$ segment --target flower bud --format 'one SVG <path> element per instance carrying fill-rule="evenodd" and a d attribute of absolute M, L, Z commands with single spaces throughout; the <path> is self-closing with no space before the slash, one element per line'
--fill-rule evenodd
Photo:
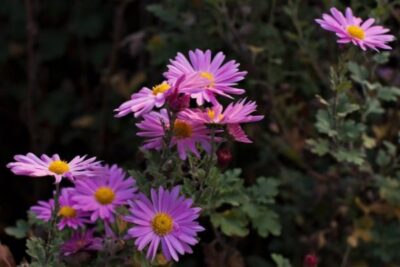
<path fill-rule="evenodd" d="M 218 149 L 217 153 L 217 157 L 218 165 L 221 167 L 227 167 L 230 163 L 232 160 L 232 154 L 230 150 L 230 149 L 226 148 L 222 148 Z"/>
<path fill-rule="evenodd" d="M 173 92 L 167 97 L 166 101 L 169 107 L 172 111 L 177 112 L 181 111 L 189 107 L 190 103 L 190 96 L 185 94 L 179 94 L 177 89 L 175 88 Z"/>
<path fill-rule="evenodd" d="M 304 259 L 304 267 L 317 267 L 318 263 L 318 259 L 316 255 L 313 253 L 309 253 L 311 254 L 307 254 Z"/>

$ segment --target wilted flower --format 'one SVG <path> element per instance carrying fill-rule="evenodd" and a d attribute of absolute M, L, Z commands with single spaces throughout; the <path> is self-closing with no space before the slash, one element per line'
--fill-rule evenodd
<path fill-rule="evenodd" d="M 242 123 L 246 123 L 258 121 L 263 119 L 265 117 L 262 115 L 252 115 L 250 114 L 256 111 L 257 105 L 252 100 L 246 103 L 246 99 L 243 99 L 235 103 L 231 103 L 223 110 L 222 106 L 218 104 L 210 108 L 206 108 L 204 111 L 199 109 L 194 110 L 188 109 L 182 112 L 182 117 L 192 120 L 197 121 L 208 124 L 215 124 L 226 125 L 228 133 L 237 141 L 247 143 L 251 143 L 251 141 L 244 132 L 240 125 Z"/>
<path fill-rule="evenodd" d="M 89 230 L 85 232 L 74 232 L 71 238 L 63 244 L 61 246 L 61 251 L 65 257 L 76 253 L 82 251 L 97 251 L 102 249 L 102 240 L 103 239 L 94 237 L 93 234 L 94 230 Z"/>
<path fill-rule="evenodd" d="M 323 14 L 322 19 L 316 19 L 316 22 L 321 25 L 321 27 L 329 31 L 335 32 L 339 38 L 338 43 L 349 43 L 351 42 L 355 45 L 359 46 L 362 50 L 366 50 L 369 48 L 379 52 L 379 49 L 392 49 L 387 44 L 395 39 L 393 35 L 387 34 L 389 29 L 379 26 L 373 25 L 376 19 L 370 18 L 363 22 L 362 19 L 354 16 L 352 10 L 348 7 L 346 10 L 345 15 L 335 8 L 331 8 L 331 15 L 327 14 Z"/>
<path fill-rule="evenodd" d="M 32 153 L 28 153 L 27 155 L 16 155 L 14 158 L 17 162 L 10 162 L 7 166 L 14 173 L 18 175 L 24 175 L 36 177 L 49 176 L 54 176 L 57 184 L 61 181 L 62 177 L 66 177 L 73 181 L 77 178 L 82 177 L 95 176 L 95 171 L 101 164 L 93 157 L 85 160 L 86 156 L 77 156 L 69 162 L 60 159 L 59 155 L 55 154 L 50 157 L 42 154 L 40 158 Z"/>
<path fill-rule="evenodd" d="M 144 194 L 140 194 L 137 200 L 131 203 L 130 215 L 126 217 L 127 221 L 135 224 L 128 232 L 129 236 L 136 239 L 135 244 L 140 252 L 148 245 L 147 258 L 154 260 L 159 246 L 161 245 L 162 252 L 167 260 L 173 259 L 177 262 L 179 259 L 178 254 L 192 253 L 191 245 L 197 244 L 198 240 L 196 239 L 197 233 L 204 230 L 195 220 L 198 218 L 201 209 L 192 207 L 193 201 L 184 197 L 179 195 L 180 187 L 175 187 L 170 191 L 164 190 L 161 186 L 158 191 L 151 189 L 151 200 L 147 198 Z"/>

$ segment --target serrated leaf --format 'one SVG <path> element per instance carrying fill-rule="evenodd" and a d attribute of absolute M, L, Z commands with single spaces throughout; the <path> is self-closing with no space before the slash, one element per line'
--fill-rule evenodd
<path fill-rule="evenodd" d="M 326 134 L 331 137 L 336 136 L 337 134 L 337 132 L 332 128 L 330 116 L 326 110 L 319 110 L 316 117 L 317 120 L 315 125 L 317 129 L 320 133 Z"/>
<path fill-rule="evenodd" d="M 389 102 L 397 101 L 397 100 L 400 95 L 400 88 L 394 87 L 383 87 L 378 90 L 378 97 L 383 100 Z"/>
<path fill-rule="evenodd" d="M 279 222 L 279 217 L 277 213 L 270 209 L 264 208 L 260 210 L 259 215 L 251 219 L 253 227 L 255 228 L 260 236 L 265 238 L 266 237 L 270 234 L 277 236 L 280 235 L 281 231 L 281 226 Z"/>
<path fill-rule="evenodd" d="M 363 152 L 355 150 L 349 150 L 344 148 L 340 148 L 337 152 L 333 152 L 332 155 L 340 162 L 345 162 L 352 163 L 358 165 L 362 165 L 364 162 L 365 155 Z"/>
<path fill-rule="evenodd" d="M 282 255 L 273 253 L 272 255 L 271 253 L 271 257 L 275 263 L 277 267 L 292 267 L 289 260 L 283 257 Z"/>
<path fill-rule="evenodd" d="M 274 199 L 273 199 L 278 193 L 278 191 L 279 181 L 273 178 L 259 177 L 254 185 L 253 185 L 247 189 L 250 194 L 255 201 L 259 203 L 268 204 L 274 203 Z"/>
<path fill-rule="evenodd" d="M 248 220 L 244 214 L 238 210 L 228 210 L 222 213 L 215 213 L 211 215 L 211 221 L 214 227 L 218 228 L 219 227 L 223 233 L 229 236 L 237 236 L 242 237 L 246 236 L 249 232 L 247 228 Z"/>
<path fill-rule="evenodd" d="M 28 223 L 24 220 L 17 220 L 16 225 L 11 227 L 6 227 L 5 230 L 6 234 L 7 234 L 14 237 L 18 239 L 26 238 L 28 233 L 29 227 Z"/>
<path fill-rule="evenodd" d="M 305 142 L 310 146 L 310 150 L 314 153 L 320 156 L 324 156 L 325 155 L 329 152 L 329 144 L 328 140 L 319 138 L 320 139 L 309 139 Z"/>
<path fill-rule="evenodd" d="M 351 74 L 351 78 L 355 81 L 359 83 L 361 83 L 368 78 L 368 72 L 365 67 L 361 66 L 354 62 L 350 62 L 347 64 L 348 70 L 349 70 Z"/>

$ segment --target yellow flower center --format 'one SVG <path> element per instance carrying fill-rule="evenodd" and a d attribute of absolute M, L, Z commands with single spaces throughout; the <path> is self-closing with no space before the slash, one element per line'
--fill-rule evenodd
<path fill-rule="evenodd" d="M 207 112 L 208 117 L 212 120 L 216 119 L 215 118 L 215 111 L 211 109 L 208 109 Z M 221 119 L 225 116 L 223 114 L 219 114 L 218 116 L 218 120 L 223 120 Z"/>
<path fill-rule="evenodd" d="M 115 198 L 115 194 L 111 188 L 106 186 L 104 186 L 98 188 L 95 193 L 95 197 L 98 203 L 105 205 L 112 203 Z"/>
<path fill-rule="evenodd" d="M 64 218 L 69 218 L 67 219 L 75 218 L 77 214 L 76 210 L 70 206 L 62 206 L 59 211 L 58 214 L 58 216 L 60 216 Z"/>
<path fill-rule="evenodd" d="M 210 85 L 210 87 L 214 86 L 215 82 L 215 78 L 213 74 L 209 72 L 200 72 L 200 75 L 201 77 L 206 79 L 210 81 L 209 87 Z"/>
<path fill-rule="evenodd" d="M 357 39 L 362 40 L 365 38 L 365 32 L 361 27 L 353 25 L 351 25 L 347 27 L 347 31 L 350 36 Z"/>
<path fill-rule="evenodd" d="M 170 89 L 170 85 L 165 81 L 162 83 L 157 85 L 152 88 L 153 94 L 154 95 L 156 95 L 160 93 L 164 93 L 166 91 Z"/>
<path fill-rule="evenodd" d="M 170 233 L 173 229 L 173 222 L 172 218 L 168 214 L 160 212 L 155 215 L 151 222 L 152 228 L 155 233 L 160 236 L 164 236 Z"/>
<path fill-rule="evenodd" d="M 70 169 L 68 163 L 65 161 L 59 160 L 58 160 L 51 162 L 51 163 L 48 168 L 48 170 L 59 175 L 61 175 L 69 171 Z"/>
<path fill-rule="evenodd" d="M 192 129 L 191 125 L 190 125 L 184 121 L 180 120 L 175 120 L 174 124 L 173 133 L 176 138 L 180 139 L 187 138 L 192 136 Z"/>

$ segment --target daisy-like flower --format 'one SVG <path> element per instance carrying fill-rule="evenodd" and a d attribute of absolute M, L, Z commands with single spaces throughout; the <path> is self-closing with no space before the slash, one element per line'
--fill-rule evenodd
<path fill-rule="evenodd" d="M 62 252 L 64 256 L 69 256 L 81 251 L 98 251 L 102 249 L 102 239 L 100 238 L 94 237 L 93 234 L 94 230 L 93 229 L 85 232 L 74 232 L 71 238 L 63 244 L 61 246 L 61 252 Z"/>
<path fill-rule="evenodd" d="M 133 198 L 137 189 L 135 186 L 135 181 L 132 177 L 128 177 L 124 171 L 116 165 L 112 165 L 111 167 L 107 166 L 104 167 L 104 171 L 97 177 L 81 180 L 77 180 L 75 184 L 76 192 L 72 198 L 76 203 L 72 208 L 80 209 L 91 213 L 90 219 L 93 223 L 99 218 L 104 220 L 113 221 L 114 219 L 114 214 L 119 206 L 127 204 L 128 200 Z"/>
<path fill-rule="evenodd" d="M 60 220 L 57 226 L 59 230 L 63 230 L 66 226 L 76 230 L 79 227 L 83 227 L 88 221 L 87 217 L 87 213 L 73 207 L 75 203 L 72 199 L 72 194 L 73 196 L 75 190 L 72 188 L 66 188 L 61 191 L 59 200 L 60 204 L 60 208 L 57 214 Z M 37 218 L 46 222 L 50 221 L 52 214 L 54 210 L 54 200 L 52 199 L 48 201 L 39 201 L 38 205 L 31 207 L 31 211 L 35 214 Z"/>
<path fill-rule="evenodd" d="M 61 181 L 62 177 L 66 177 L 73 181 L 74 180 L 81 177 L 86 177 L 95 175 L 95 170 L 101 165 L 94 157 L 86 159 L 86 156 L 76 156 L 69 162 L 62 160 L 57 153 L 50 157 L 42 154 L 40 158 L 32 153 L 28 153 L 27 155 L 18 155 L 14 156 L 15 162 L 11 162 L 6 166 L 15 174 L 37 177 L 50 176 L 54 176 L 57 184 Z"/>
<path fill-rule="evenodd" d="M 338 43 L 349 43 L 351 42 L 355 45 L 359 46 L 362 50 L 366 50 L 369 48 L 379 52 L 379 49 L 386 49 L 390 50 L 392 48 L 386 44 L 392 41 L 396 38 L 393 35 L 387 34 L 390 30 L 381 26 L 373 25 L 376 19 L 370 18 L 363 22 L 362 19 L 354 16 L 352 11 L 349 6 L 344 14 L 335 8 L 330 8 L 331 15 L 327 14 L 323 14 L 322 19 L 316 19 L 316 22 L 321 25 L 322 28 L 329 31 L 335 32 L 339 38 Z"/>
<path fill-rule="evenodd" d="M 144 87 L 138 92 L 131 95 L 131 100 L 127 101 L 122 104 L 118 108 L 113 111 L 117 112 L 116 117 L 121 117 L 125 116 L 130 113 L 134 113 L 134 116 L 137 118 L 150 111 L 155 107 L 159 108 L 163 106 L 165 102 L 166 96 L 169 91 L 171 87 L 167 81 L 162 82 L 162 83 L 155 86 L 151 89 Z"/>
<path fill-rule="evenodd" d="M 167 66 L 169 70 L 163 74 L 170 82 L 174 83 L 181 75 L 197 73 L 208 82 L 205 86 L 188 88 L 185 92 L 190 94 L 192 98 L 196 99 L 198 105 L 203 105 L 204 102 L 208 102 L 217 103 L 216 95 L 220 95 L 231 98 L 231 95 L 238 95 L 244 93 L 244 90 L 235 87 L 239 81 L 243 80 L 247 72 L 238 70 L 239 64 L 233 60 L 223 63 L 225 56 L 222 52 L 218 52 L 212 60 L 211 50 L 204 51 L 197 49 L 194 51 L 189 51 L 189 61 L 182 53 L 178 53 L 174 60 L 170 60 L 171 64 Z"/>
<path fill-rule="evenodd" d="M 155 256 L 160 245 L 163 254 L 167 260 L 173 259 L 178 262 L 179 254 L 192 253 L 191 245 L 192 246 L 198 243 L 197 236 L 197 232 L 205 230 L 196 220 L 199 216 L 201 209 L 192 207 L 193 201 L 184 197 L 179 195 L 180 187 L 175 187 L 170 191 L 164 190 L 161 186 L 158 191 L 151 189 L 151 200 L 141 193 L 138 199 L 131 203 L 130 214 L 125 219 L 135 225 L 128 230 L 128 236 L 136 239 L 135 244 L 140 252 L 148 245 L 147 255 L 147 259 L 154 260 Z"/>
<path fill-rule="evenodd" d="M 246 99 L 243 99 L 235 103 L 230 103 L 224 110 L 222 106 L 218 104 L 211 108 L 207 108 L 204 110 L 196 109 L 198 110 L 188 109 L 182 112 L 182 117 L 203 123 L 208 124 L 213 124 L 226 125 L 228 133 L 237 141 L 247 143 L 251 143 L 251 141 L 244 132 L 240 125 L 240 124 L 258 121 L 263 119 L 265 117 L 262 115 L 250 115 L 256 111 L 257 106 L 255 102 L 251 101 L 246 102 Z"/>
<path fill-rule="evenodd" d="M 183 118 L 178 113 L 178 117 L 175 121 L 173 127 L 173 136 L 171 140 L 171 147 L 176 145 L 179 156 L 184 161 L 187 157 L 187 151 L 191 152 L 198 157 L 201 157 L 196 145 L 201 144 L 205 151 L 209 153 L 211 149 L 209 131 L 204 124 Z M 144 120 L 136 124 L 140 131 L 136 134 L 139 136 L 148 138 L 143 147 L 147 149 L 152 149 L 161 150 L 166 129 L 170 128 L 170 121 L 166 110 L 162 109 L 159 113 L 154 111 L 143 116 Z"/>

